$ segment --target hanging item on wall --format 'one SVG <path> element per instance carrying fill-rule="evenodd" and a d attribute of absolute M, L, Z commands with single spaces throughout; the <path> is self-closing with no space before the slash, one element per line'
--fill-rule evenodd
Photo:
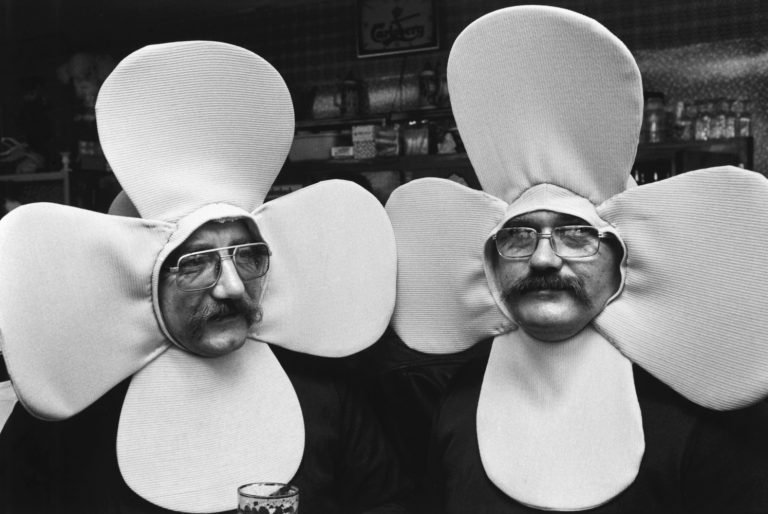
<path fill-rule="evenodd" d="M 438 78 L 430 63 L 428 61 L 419 75 L 419 107 L 423 109 L 429 109 L 437 107 L 438 97 Z"/>
<path fill-rule="evenodd" d="M 367 57 L 437 49 L 439 44 L 436 0 L 412 0 L 405 2 L 398 0 L 357 0 L 357 49 L 358 57 Z"/>

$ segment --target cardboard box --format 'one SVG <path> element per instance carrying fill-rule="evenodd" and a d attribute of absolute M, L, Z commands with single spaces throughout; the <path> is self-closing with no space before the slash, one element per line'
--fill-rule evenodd
<path fill-rule="evenodd" d="M 299 133 L 295 135 L 289 154 L 290 161 L 326 160 L 331 158 L 331 147 L 342 145 L 340 133 L 335 132 L 303 133 Z"/>

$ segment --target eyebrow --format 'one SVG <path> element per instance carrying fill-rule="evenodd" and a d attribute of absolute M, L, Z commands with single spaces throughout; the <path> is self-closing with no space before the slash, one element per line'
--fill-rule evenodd
<path fill-rule="evenodd" d="M 557 226 L 578 225 L 587 225 L 591 226 L 592 225 L 580 218 L 572 215 L 562 214 L 558 220 Z M 529 227 L 534 224 L 534 221 L 524 214 L 523 215 L 510 219 L 503 227 Z"/>
<path fill-rule="evenodd" d="M 211 245 L 211 244 L 200 242 L 192 242 L 181 246 L 176 250 L 181 255 L 215 249 L 221 247 Z M 224 247 L 227 247 L 257 242 L 261 242 L 258 238 L 250 236 L 252 237 L 246 237 L 236 238 Z"/>

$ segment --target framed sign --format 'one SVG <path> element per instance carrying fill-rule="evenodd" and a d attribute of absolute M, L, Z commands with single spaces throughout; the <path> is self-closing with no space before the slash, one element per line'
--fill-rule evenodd
<path fill-rule="evenodd" d="M 437 14 L 437 0 L 357 0 L 357 57 L 368 57 L 437 49 L 439 45 Z"/>

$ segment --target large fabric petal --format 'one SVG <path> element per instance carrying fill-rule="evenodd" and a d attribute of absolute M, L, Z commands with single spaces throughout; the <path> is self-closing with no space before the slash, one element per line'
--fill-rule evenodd
<path fill-rule="evenodd" d="M 270 245 L 272 255 L 263 302 L 263 320 L 256 335 L 258 339 L 299 352 L 328 357 L 346 356 L 366 348 L 375 342 L 386 329 L 394 308 L 397 258 L 394 237 L 387 214 L 374 196 L 358 185 L 350 181 L 332 180 L 313 185 L 265 204 L 253 214 L 264 240 Z"/>
<path fill-rule="evenodd" d="M 705 407 L 721 410 L 739 408 L 768 396 L 768 274 L 765 263 L 768 246 L 768 182 L 762 175 L 731 167 L 722 167 L 688 173 L 656 183 L 628 190 L 597 208 L 602 217 L 617 227 L 628 248 L 626 280 L 623 293 L 596 318 L 595 325 L 631 359 L 686 397 Z"/>
<path fill-rule="evenodd" d="M 597 204 L 624 190 L 636 151 L 643 110 L 642 83 L 636 63 L 624 44 L 595 20 L 567 10 L 543 6 L 519 6 L 490 13 L 473 22 L 457 38 L 451 50 L 447 71 L 452 107 L 465 147 L 484 191 L 510 203 L 528 188 L 541 183 L 557 184 Z"/>
<path fill-rule="evenodd" d="M 62 419 L 74 415 L 163 352 L 169 344 L 158 328 L 152 306 L 151 275 L 157 257 L 170 235 L 171 227 L 166 223 L 111 216 L 56 204 L 37 203 L 18 207 L 0 222 L 0 279 L 3 289 L 0 299 L 0 329 L 2 333 L 3 355 L 19 399 L 32 414 L 45 419 Z"/>
<path fill-rule="evenodd" d="M 236 490 L 239 485 L 255 481 L 289 482 L 299 467 L 304 449 L 304 423 L 298 399 L 290 381 L 269 347 L 264 343 L 250 341 L 237 351 L 216 359 L 201 358 L 173 347 L 143 369 L 133 377 L 121 411 L 117 442 L 118 463 L 125 481 L 134 491 L 149 501 L 164 508 L 186 512 L 217 512 L 234 509 L 237 504 Z"/>
<path fill-rule="evenodd" d="M 477 409 L 477 434 L 481 460 L 490 480 L 509 496 L 527 505 L 546 510 L 585 510 L 607 502 L 629 486 L 637 476 L 645 446 L 640 408 L 635 389 L 631 363 L 590 326 L 568 341 L 554 343 L 535 340 L 520 330 L 495 338 L 484 377 Z"/>
<path fill-rule="evenodd" d="M 5 423 L 10 416 L 18 400 L 10 381 L 0 382 L 0 430 L 1 432 Z"/>
<path fill-rule="evenodd" d="M 248 50 L 224 43 L 205 41 L 190 41 L 145 47 L 124 58 L 100 88 L 96 109 L 100 142 L 115 174 L 142 216 L 147 219 L 175 220 L 204 204 L 225 201 L 250 212 L 261 204 L 286 158 L 293 138 L 294 118 L 290 93 L 277 71 L 263 59 Z"/>
<path fill-rule="evenodd" d="M 485 338 L 512 330 L 515 325 L 498 307 L 486 278 L 484 248 L 489 235 L 503 217 L 507 206 L 503 201 L 444 179 L 427 178 L 413 181 L 394 190 L 386 206 L 397 239 L 398 259 L 397 301 L 392 323 L 400 338 L 410 347 L 428 353 L 451 353 L 465 349 Z"/>

